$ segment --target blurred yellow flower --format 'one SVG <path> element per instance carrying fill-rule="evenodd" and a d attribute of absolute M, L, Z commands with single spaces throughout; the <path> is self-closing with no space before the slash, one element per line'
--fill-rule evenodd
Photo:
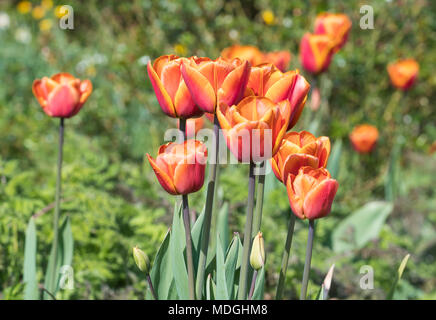
<path fill-rule="evenodd" d="M 52 21 L 53 20 L 48 19 L 44 19 L 40 21 L 39 26 L 40 30 L 44 32 L 49 30 L 51 29 L 53 24 Z"/>
<path fill-rule="evenodd" d="M 181 56 L 185 56 L 187 52 L 187 48 L 183 45 L 181 44 L 177 44 L 174 46 L 174 50 L 177 55 Z"/>
<path fill-rule="evenodd" d="M 18 3 L 17 8 L 18 12 L 22 14 L 26 14 L 30 12 L 32 8 L 32 5 L 30 1 L 22 1 Z"/>
<path fill-rule="evenodd" d="M 87 76 L 92 77 L 96 75 L 96 70 L 95 66 L 92 65 L 90 66 L 86 69 L 86 72 Z"/>
<path fill-rule="evenodd" d="M 42 0 L 41 2 L 41 6 L 45 8 L 46 9 L 51 9 L 53 6 L 53 1 L 51 0 Z"/>
<path fill-rule="evenodd" d="M 263 11 L 262 12 L 262 17 L 264 22 L 268 25 L 269 25 L 273 24 L 275 20 L 275 16 L 273 12 L 270 10 L 265 10 Z"/>
<path fill-rule="evenodd" d="M 32 10 L 32 14 L 33 18 L 38 20 L 44 17 L 45 13 L 46 10 L 41 6 L 37 6 Z"/>
<path fill-rule="evenodd" d="M 54 10 L 54 13 L 56 17 L 60 19 L 61 18 L 67 14 L 68 12 L 67 10 L 63 11 L 61 10 L 62 8 L 61 4 L 60 6 L 56 6 Z"/>

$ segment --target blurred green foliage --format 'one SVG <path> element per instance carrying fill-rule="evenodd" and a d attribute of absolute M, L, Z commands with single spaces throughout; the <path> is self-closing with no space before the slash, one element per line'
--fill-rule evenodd
<path fill-rule="evenodd" d="M 434 108 L 436 77 L 433 71 L 436 52 L 436 11 L 434 2 L 425 0 L 377 1 L 300 1 L 256 0 L 228 1 L 136 0 L 128 1 L 69 1 L 74 10 L 74 30 L 61 30 L 51 7 L 41 19 L 35 19 L 31 13 L 21 14 L 17 9 L 18 1 L 1 1 L 0 11 L 8 15 L 9 24 L 0 28 L 0 175 L 0 298 L 22 298 L 22 271 L 25 227 L 31 215 L 35 215 L 38 235 L 38 267 L 40 280 L 46 264 L 52 235 L 52 212 L 50 205 L 54 202 L 58 122 L 43 113 L 31 91 L 33 79 L 64 71 L 93 81 L 94 91 L 81 112 L 75 117 L 66 121 L 62 214 L 71 216 L 75 246 L 74 259 L 75 291 L 62 290 L 61 298 L 84 299 L 117 298 L 144 299 L 146 285 L 131 256 L 131 248 L 137 244 L 153 258 L 170 224 L 174 199 L 161 190 L 149 165 L 144 162 L 144 153 L 156 154 L 166 128 L 174 127 L 176 122 L 161 113 L 146 73 L 146 62 L 166 53 L 217 57 L 223 48 L 234 43 L 255 45 L 266 51 L 287 49 L 293 53 L 291 68 L 301 68 L 298 59 L 298 45 L 302 34 L 312 30 L 316 14 L 325 10 L 346 13 L 354 21 L 348 44 L 334 57 L 328 72 L 316 80 L 321 89 L 323 102 L 322 113 L 314 114 L 307 106 L 296 130 L 307 129 L 319 115 L 323 117 L 316 129 L 317 135 L 329 135 L 333 142 L 343 140 L 338 179 L 340 186 L 331 215 L 317 223 L 316 235 L 309 292 L 315 295 L 331 263 L 336 264 L 330 298 L 384 298 L 402 258 L 409 251 L 411 258 L 399 286 L 396 298 L 434 298 L 436 294 L 436 202 L 434 183 L 436 168 L 435 157 L 428 154 L 429 147 L 436 138 Z M 342 219 L 369 201 L 385 199 L 384 186 L 392 147 L 399 140 L 403 141 L 399 164 L 398 194 L 394 208 L 379 236 L 364 248 L 338 255 L 332 251 L 331 233 Z M 284 186 L 276 182 L 266 195 L 262 230 L 265 238 L 268 258 L 266 268 L 266 298 L 272 297 L 276 283 L 290 210 Z M 241 233 L 244 223 L 247 165 L 221 167 L 218 208 L 225 201 L 229 202 L 231 231 Z M 302 274 L 307 233 L 307 221 L 297 221 L 284 298 L 298 297 Z M 389 83 L 386 67 L 388 63 L 401 57 L 413 57 L 420 63 L 418 83 L 407 93 L 396 92 Z M 354 153 L 348 141 L 348 134 L 354 126 L 366 121 L 380 128 L 380 137 L 377 148 L 372 154 L 364 156 Z M 359 288 L 360 269 L 364 264 L 374 267 L 375 283 L 373 291 Z M 369 3 L 374 9 L 374 30 L 361 30 L 359 7 Z M 199 212 L 203 205 L 205 189 L 191 197 L 192 208 Z M 268 25 L 261 19 L 264 9 L 274 13 L 274 22 Z M 51 22 L 51 29 L 41 29 L 43 19 Z M 315 79 L 301 70 L 313 85 Z M 33 7 L 40 5 L 40 1 L 32 1 Z"/>

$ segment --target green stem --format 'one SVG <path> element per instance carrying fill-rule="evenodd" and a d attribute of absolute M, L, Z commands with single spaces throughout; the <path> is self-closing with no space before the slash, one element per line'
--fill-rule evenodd
<path fill-rule="evenodd" d="M 313 245 L 314 235 L 314 220 L 309 220 L 309 228 L 307 245 L 306 252 L 305 263 L 304 267 L 302 285 L 300 297 L 300 300 L 306 300 L 307 294 L 307 288 L 308 284 L 309 276 L 311 261 Z"/>
<path fill-rule="evenodd" d="M 258 272 L 256 269 L 253 274 L 251 285 L 250 291 L 249 293 L 248 300 L 252 300 L 252 297 L 254 292 L 257 276 Z"/>
<path fill-rule="evenodd" d="M 150 275 L 148 274 L 146 278 L 147 278 L 147 283 L 148 281 L 150 292 L 151 290 L 152 295 L 155 300 L 159 300 L 158 299 L 153 286 L 152 283 Z"/>
<path fill-rule="evenodd" d="M 248 195 L 246 217 L 244 235 L 243 254 L 240 272 L 239 286 L 238 297 L 239 300 L 245 300 L 247 296 L 247 280 L 248 276 L 249 256 L 251 249 L 252 235 L 253 211 L 253 207 L 255 187 L 255 183 L 254 168 L 255 164 L 251 161 L 250 163 L 249 174 Z"/>
<path fill-rule="evenodd" d="M 204 223 L 202 231 L 200 250 L 198 264 L 196 284 L 196 295 L 198 299 L 202 299 L 204 280 L 205 271 L 210 237 L 210 229 L 212 217 L 213 209 L 214 199 L 216 184 L 216 175 L 218 163 L 219 133 L 219 124 L 216 114 L 214 117 L 214 123 L 215 153 L 211 155 L 213 156 L 212 161 L 209 162 L 209 180 L 207 188 L 207 194 L 206 199 Z"/>
<path fill-rule="evenodd" d="M 276 294 L 276 300 L 278 300 L 282 299 L 284 288 L 284 286 L 288 264 L 290 251 L 293 237 L 296 218 L 296 217 L 291 210 L 290 221 L 289 219 L 288 230 L 285 245 L 285 247 L 283 253 L 282 261 L 277 289 Z"/>
<path fill-rule="evenodd" d="M 266 163 L 262 161 L 259 168 L 261 172 L 258 176 L 257 190 L 256 201 L 256 206 L 254 216 L 252 234 L 252 238 L 254 238 L 260 230 L 262 218 L 262 213 L 264 196 L 265 176 L 265 169 Z"/>

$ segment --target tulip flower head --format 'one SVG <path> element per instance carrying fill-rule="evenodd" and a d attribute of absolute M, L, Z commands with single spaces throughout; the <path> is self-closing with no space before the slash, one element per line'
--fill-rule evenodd
<path fill-rule="evenodd" d="M 387 68 L 390 79 L 392 84 L 397 88 L 401 90 L 406 90 L 410 88 L 415 82 L 418 75 L 419 69 L 419 64 L 413 59 L 405 59 L 389 64 Z"/>
<path fill-rule="evenodd" d="M 45 113 L 51 117 L 70 118 L 78 113 L 88 98 L 92 91 L 92 84 L 90 80 L 84 80 L 82 81 L 68 73 L 59 73 L 52 76 L 51 78 L 45 77 L 38 79 L 33 82 L 32 91 Z"/>
<path fill-rule="evenodd" d="M 301 219 L 316 219 L 324 217 L 330 213 L 332 204 L 338 188 L 338 182 L 331 178 L 330 174 L 326 169 L 322 168 L 315 169 L 311 167 L 301 167 L 297 175 L 289 174 L 286 185 L 290 205 L 294 214 Z"/>
<path fill-rule="evenodd" d="M 367 153 L 371 152 L 374 148 L 378 139 L 379 135 L 378 129 L 372 125 L 364 124 L 358 126 L 354 128 L 350 135 L 350 139 L 354 149 L 360 153 Z"/>
<path fill-rule="evenodd" d="M 193 140 L 187 140 L 183 143 L 179 143 L 171 142 L 161 146 L 159 149 L 157 158 L 153 159 L 148 153 L 147 157 L 152 167 L 161 186 L 169 193 L 173 195 L 184 195 L 198 191 L 203 186 L 204 180 L 207 152 L 205 145 L 199 141 Z"/>
<path fill-rule="evenodd" d="M 174 55 L 166 55 L 158 58 L 154 61 L 153 66 L 150 61 L 147 66 L 147 71 L 158 101 L 164 113 L 173 118 L 188 118 L 201 116 L 204 112 L 197 107 L 189 92 L 181 74 L 181 69 L 182 61 L 188 61 L 188 58 L 180 58 Z M 189 58 L 195 60 L 199 58 Z"/>
<path fill-rule="evenodd" d="M 140 271 L 144 272 L 147 276 L 149 274 L 150 268 L 150 262 L 148 257 L 145 252 L 144 252 L 136 246 L 136 247 L 133 248 L 133 254 L 134 260 L 136 264 Z"/>
<path fill-rule="evenodd" d="M 275 51 L 273 52 L 269 52 L 264 54 L 264 63 L 271 63 L 281 71 L 284 72 L 288 69 L 290 61 L 291 61 L 291 55 L 289 51 Z"/>
<path fill-rule="evenodd" d="M 250 72 L 250 64 L 246 61 L 242 61 L 238 59 L 228 60 L 221 58 L 214 60 L 207 58 L 201 58 L 197 59 L 185 60 L 182 66 L 182 72 L 183 78 L 195 102 L 204 112 L 215 113 L 218 104 L 222 102 L 231 105 L 240 101 L 243 96 Z"/>
<path fill-rule="evenodd" d="M 260 97 L 264 96 L 276 103 L 288 99 L 291 107 L 291 112 L 289 124 L 287 130 L 290 130 L 297 122 L 303 110 L 306 101 L 310 86 L 304 77 L 300 75 L 298 70 L 283 73 L 271 64 L 263 64 L 252 68 L 247 86 L 250 95 L 255 95 Z"/>
<path fill-rule="evenodd" d="M 334 52 L 336 52 L 343 47 L 346 42 L 348 38 L 349 33 L 351 29 L 352 23 L 348 16 L 344 14 L 321 13 L 317 17 L 315 21 L 315 34 L 325 34 L 331 37 L 333 41 L 334 45 Z"/>
<path fill-rule="evenodd" d="M 275 156 L 270 160 L 272 169 L 277 178 L 283 183 L 286 184 L 286 180 L 289 174 L 297 175 L 301 167 L 308 166 L 315 168 L 324 168 L 326 167 L 331 147 L 329 138 L 324 136 L 318 138 L 306 131 L 299 132 L 290 132 L 286 133 L 282 141 L 279 149 Z"/>
<path fill-rule="evenodd" d="M 306 33 L 301 40 L 300 45 L 300 59 L 303 67 L 309 72 L 316 74 L 320 73 L 324 71 L 329 67 L 334 50 L 334 43 L 330 36 L 322 34 L 314 34 Z"/>
<path fill-rule="evenodd" d="M 284 100 L 278 103 L 276 103 L 265 97 L 250 96 L 245 98 L 237 105 L 229 106 L 223 102 L 217 110 L 217 116 L 227 142 L 228 147 L 239 162 L 260 161 L 271 158 L 278 150 L 289 123 L 291 108 L 288 100 Z"/>

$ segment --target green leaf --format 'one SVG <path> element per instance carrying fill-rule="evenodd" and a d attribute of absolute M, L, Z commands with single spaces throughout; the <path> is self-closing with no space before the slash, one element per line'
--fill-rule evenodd
<path fill-rule="evenodd" d="M 233 297 L 235 281 L 235 276 L 238 257 L 239 247 L 239 236 L 237 233 L 233 238 L 230 244 L 226 254 L 225 267 L 225 273 L 227 289 L 229 299 Z"/>
<path fill-rule="evenodd" d="M 371 240 L 377 238 L 387 218 L 392 211 L 393 207 L 393 203 L 382 201 L 374 201 L 366 204 L 357 210 L 341 222 L 333 232 L 332 236 L 333 250 L 338 253 L 362 248 Z"/>
<path fill-rule="evenodd" d="M 327 168 L 333 178 L 337 178 L 339 173 L 340 162 L 342 150 L 343 141 L 340 139 L 334 143 L 332 150 L 330 154 L 328 163 Z"/>
<path fill-rule="evenodd" d="M 221 247 L 223 248 L 227 248 L 229 241 L 229 233 L 230 235 L 229 227 L 228 214 L 228 210 L 229 206 L 227 202 L 226 201 L 220 210 L 219 209 L 217 220 L 217 231 L 220 235 L 221 241 Z"/>
<path fill-rule="evenodd" d="M 64 223 L 63 227 L 61 228 L 62 246 L 62 261 L 63 265 L 71 266 L 72 264 L 74 248 L 74 241 L 72 233 L 70 217 L 68 216 L 67 216 Z"/>
<path fill-rule="evenodd" d="M 327 300 L 328 298 L 328 293 L 330 289 L 333 276 L 334 269 L 335 265 L 333 264 L 330 268 L 324 280 L 318 293 L 316 297 L 316 300 Z"/>
<path fill-rule="evenodd" d="M 173 220 L 170 244 L 170 263 L 172 267 L 175 282 L 178 295 L 180 299 L 185 300 L 189 299 L 189 295 L 188 278 L 187 269 L 184 256 L 184 250 L 186 246 L 185 233 L 184 227 L 181 215 L 182 215 L 182 206 L 176 204 L 174 213 Z"/>
<path fill-rule="evenodd" d="M 216 283 L 217 287 L 216 292 L 216 298 L 219 300 L 229 300 L 229 296 L 227 288 L 226 275 L 224 256 L 224 254 L 223 250 L 221 246 L 221 242 L 219 232 L 217 235 L 217 239 L 216 262 Z"/>
<path fill-rule="evenodd" d="M 28 224 L 25 236 L 24 264 L 23 275 L 23 281 L 25 285 L 24 294 L 24 300 L 35 300 L 39 299 L 38 288 L 38 284 L 36 270 L 36 262 L 37 240 L 36 230 L 34 218 L 32 216 Z"/>
<path fill-rule="evenodd" d="M 215 297 L 216 287 L 212 279 L 211 274 L 209 274 L 206 281 L 206 299 L 209 300 L 215 300 Z"/>
<path fill-rule="evenodd" d="M 254 292 L 253 293 L 252 300 L 262 300 L 264 295 L 264 289 L 265 271 L 265 267 L 262 267 L 258 273 L 257 275 Z"/>
<path fill-rule="evenodd" d="M 397 164 L 400 156 L 401 146 L 400 142 L 396 142 L 391 152 L 388 171 L 385 181 L 385 197 L 387 201 L 394 202 L 397 192 L 398 174 L 399 168 Z"/>
<path fill-rule="evenodd" d="M 191 236 L 193 248 L 193 262 L 194 264 L 195 272 L 197 271 L 199 255 L 200 255 L 200 251 L 201 241 L 203 229 L 205 213 L 205 208 L 203 208 L 202 212 L 198 217 L 193 226 L 191 229 Z"/>
<path fill-rule="evenodd" d="M 410 254 L 407 254 L 403 259 L 397 271 L 397 275 L 396 276 L 387 297 L 387 300 L 392 300 L 399 281 L 401 280 L 402 276 L 403 273 L 405 269 L 410 256 Z"/>

